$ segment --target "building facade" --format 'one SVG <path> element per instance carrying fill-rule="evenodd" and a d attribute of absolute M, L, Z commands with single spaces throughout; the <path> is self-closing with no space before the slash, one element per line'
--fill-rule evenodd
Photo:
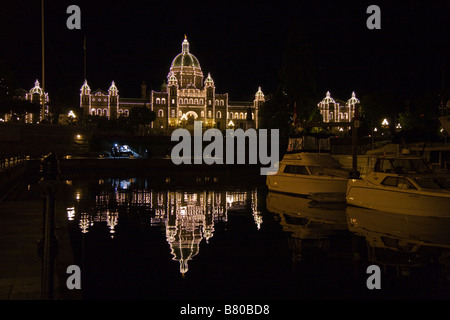
<path fill-rule="evenodd" d="M 39 80 L 36 80 L 33 88 L 28 91 L 22 88 L 17 89 L 14 94 L 13 99 L 20 100 L 25 100 L 37 105 L 39 105 L 39 113 L 33 113 L 32 111 L 28 110 L 17 112 L 11 111 L 5 114 L 4 115 L 4 119 L 0 117 L 0 122 L 18 121 L 29 124 L 34 123 L 38 123 L 44 120 L 49 120 L 51 116 L 49 110 L 49 97 L 48 93 L 43 90 L 40 85 Z"/>
<path fill-rule="evenodd" d="M 141 99 L 121 98 L 114 81 L 107 92 L 100 90 L 92 92 L 86 80 L 81 89 L 80 105 L 85 115 L 95 115 L 107 117 L 110 119 L 129 115 L 131 108 L 138 106 L 144 106 L 150 108 L 156 115 L 156 120 L 150 125 L 154 132 L 169 132 L 179 128 L 193 129 L 194 121 L 202 121 L 204 129 L 215 128 L 222 130 L 229 128 L 241 128 L 245 129 L 249 127 L 258 128 L 258 113 L 265 100 L 263 91 L 259 88 L 253 101 L 230 101 L 228 93 L 218 93 L 210 73 L 205 77 L 198 60 L 190 51 L 190 46 L 186 36 L 182 44 L 182 51 L 172 61 L 167 78 L 159 91 L 152 90 L 148 95 L 145 83 L 141 85 Z"/>
<path fill-rule="evenodd" d="M 318 107 L 321 114 L 325 123 L 336 122 L 348 122 L 349 126 L 337 127 L 337 130 L 342 131 L 349 129 L 351 122 L 355 114 L 355 107 L 361 103 L 356 97 L 354 91 L 351 98 L 347 100 L 347 102 L 337 99 L 333 99 L 329 91 L 328 91 L 324 99 L 318 103 Z"/>

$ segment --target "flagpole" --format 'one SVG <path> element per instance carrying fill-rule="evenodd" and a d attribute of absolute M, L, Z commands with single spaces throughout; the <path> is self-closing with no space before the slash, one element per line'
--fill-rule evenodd
<path fill-rule="evenodd" d="M 42 98 L 41 113 L 41 117 L 40 121 L 44 120 L 45 114 L 45 49 L 44 44 L 45 46 L 44 39 L 44 0 L 41 0 L 41 29 L 42 59 L 42 93 L 41 100 Z"/>
<path fill-rule="evenodd" d="M 84 42 L 83 46 L 84 52 L 84 80 L 87 80 L 87 78 L 86 71 L 87 73 L 86 60 L 87 60 L 86 57 L 87 53 L 86 52 L 86 35 L 84 35 Z"/>

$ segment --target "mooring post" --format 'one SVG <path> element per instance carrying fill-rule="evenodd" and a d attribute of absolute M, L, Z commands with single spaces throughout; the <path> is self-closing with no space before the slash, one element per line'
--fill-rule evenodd
<path fill-rule="evenodd" d="M 359 106 L 355 105 L 354 118 L 352 122 L 352 169 L 356 172 L 358 168 L 357 167 L 357 159 L 358 151 L 357 153 L 358 141 L 358 127 L 360 126 L 359 119 L 359 112 L 358 107 Z"/>
<path fill-rule="evenodd" d="M 59 164 L 56 154 L 50 153 L 41 161 L 40 172 L 41 176 L 40 185 L 41 195 L 43 199 L 43 236 L 39 242 L 38 247 L 38 252 L 42 260 L 41 298 L 44 300 L 52 300 L 54 297 L 54 265 L 55 259 L 58 249 L 58 243 L 55 231 L 55 202 L 59 189 L 59 182 L 58 177 L 60 173 Z"/>

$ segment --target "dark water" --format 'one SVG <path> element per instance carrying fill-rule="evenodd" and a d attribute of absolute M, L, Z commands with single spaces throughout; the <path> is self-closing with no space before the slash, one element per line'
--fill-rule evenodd
<path fill-rule="evenodd" d="M 149 178 L 105 179 L 81 179 L 65 180 L 62 187 L 62 195 L 76 261 L 82 271 L 82 292 L 85 299 L 300 299 L 394 298 L 450 299 L 450 221 L 446 219 L 415 218 L 337 205 L 320 205 L 303 198 L 268 192 L 263 183 L 223 185 L 218 178 L 197 177 L 195 183 L 180 185 L 172 184 L 169 177 L 160 181 Z M 381 289 L 368 289 L 366 282 L 371 274 L 366 273 L 369 265 L 379 265 L 381 273 Z"/>

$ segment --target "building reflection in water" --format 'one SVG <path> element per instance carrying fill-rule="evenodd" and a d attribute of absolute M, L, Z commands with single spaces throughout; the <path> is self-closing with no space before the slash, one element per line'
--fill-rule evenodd
<path fill-rule="evenodd" d="M 228 191 L 220 190 L 187 191 L 169 190 L 158 190 L 149 188 L 147 179 L 117 179 L 99 180 L 94 192 L 89 192 L 89 196 L 85 195 L 82 189 L 74 189 L 75 205 L 66 208 L 69 221 L 75 220 L 79 214 L 79 227 L 82 233 L 88 233 L 93 226 L 98 223 L 106 223 L 112 239 L 113 238 L 120 220 L 119 214 L 125 214 L 130 211 L 145 212 L 149 214 L 148 224 L 152 227 L 158 227 L 165 226 L 165 235 L 174 260 L 178 261 L 180 265 L 180 272 L 183 276 L 188 270 L 188 262 L 198 254 L 200 244 L 204 238 L 207 244 L 214 235 L 214 225 L 219 222 L 227 222 L 229 214 L 252 214 L 257 228 L 259 229 L 262 223 L 262 216 L 258 209 L 257 189 Z"/>

